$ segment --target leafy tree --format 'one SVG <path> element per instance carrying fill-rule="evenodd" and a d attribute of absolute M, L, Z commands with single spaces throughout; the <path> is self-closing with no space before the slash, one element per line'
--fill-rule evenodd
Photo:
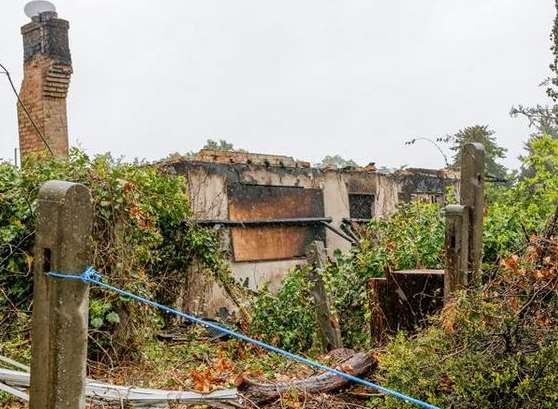
<path fill-rule="evenodd" d="M 178 153 L 180 152 L 175 152 L 171 153 L 161 160 L 164 161 L 171 161 L 169 162 L 182 160 L 184 159 L 188 160 L 192 160 L 196 157 L 196 152 L 192 151 L 189 151 L 184 154 Z"/>
<path fill-rule="evenodd" d="M 551 50 L 553 54 L 553 61 L 550 65 L 551 72 L 551 78 L 546 82 L 548 83 L 547 94 L 554 102 L 558 102 L 558 40 L 558 0 L 555 0 L 555 6 L 557 10 L 552 31 L 550 37 L 552 45 L 551 46 Z"/>
<path fill-rule="evenodd" d="M 358 167 L 357 163 L 351 159 L 345 159 L 338 154 L 334 155 L 326 155 L 318 165 L 318 167 L 323 167 L 334 166 L 339 168 L 352 167 Z"/>
<path fill-rule="evenodd" d="M 456 169 L 460 167 L 462 157 L 463 147 L 468 143 L 480 143 L 484 145 L 486 156 L 486 172 L 492 176 L 499 178 L 504 178 L 507 174 L 507 169 L 497 161 L 506 157 L 507 149 L 498 145 L 493 131 L 489 129 L 487 125 L 475 125 L 462 129 L 453 135 L 449 135 L 444 138 L 440 138 L 441 141 L 452 144 L 450 148 L 453 153 L 452 163 L 452 167 Z"/>
<path fill-rule="evenodd" d="M 532 201 L 536 201 L 538 207 L 548 206 L 552 207 L 558 199 L 558 139 L 543 134 L 542 136 L 532 137 L 527 144 L 527 155 L 519 157 L 522 161 L 522 172 L 524 176 L 518 186 L 525 198 L 529 197 Z"/>
<path fill-rule="evenodd" d="M 535 132 L 532 136 L 539 136 L 545 134 L 553 137 L 558 138 L 558 105 L 551 106 L 539 105 L 532 107 L 526 107 L 520 105 L 512 107 L 510 114 L 512 117 L 523 116 L 529 120 L 529 126 L 535 128 Z M 552 43 L 551 48 L 553 56 L 553 61 L 550 65 L 551 77 L 544 81 L 540 86 L 547 86 L 546 93 L 552 99 L 554 103 L 558 102 L 558 9 L 558 0 L 555 1 L 557 11 L 550 37 Z"/>
<path fill-rule="evenodd" d="M 204 149 L 208 149 L 222 151 L 230 151 L 245 152 L 245 150 L 241 149 L 235 149 L 233 144 L 226 141 L 227 140 L 221 139 L 218 141 L 209 138 L 203 148 Z"/>
<path fill-rule="evenodd" d="M 207 149 L 219 151 L 226 151 L 247 152 L 242 149 L 236 149 L 233 144 L 221 139 L 218 141 L 212 139 L 208 139 L 202 149 Z M 197 152 L 195 151 L 189 151 L 183 154 L 177 152 L 171 153 L 163 159 L 163 161 L 188 160 L 195 160 Z"/>
<path fill-rule="evenodd" d="M 530 136 L 539 136 L 543 134 L 558 138 L 558 106 L 552 106 L 552 107 L 540 105 L 533 107 L 527 107 L 520 105 L 512 107 L 510 114 L 513 117 L 523 116 L 528 119 L 530 128 L 534 128 L 535 132 Z"/>

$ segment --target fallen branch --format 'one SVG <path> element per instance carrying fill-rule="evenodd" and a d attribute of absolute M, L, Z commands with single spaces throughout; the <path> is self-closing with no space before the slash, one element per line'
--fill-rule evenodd
<path fill-rule="evenodd" d="M 253 400 L 260 402 L 276 399 L 285 393 L 292 390 L 304 393 L 322 393 L 337 390 L 347 385 L 350 381 L 330 373 L 322 373 L 322 374 L 311 376 L 307 378 L 290 382 L 284 382 L 272 384 L 268 384 L 260 383 L 245 376 L 241 376 L 237 383 L 238 391 Z M 350 357 L 334 368 L 354 376 L 359 376 L 367 373 L 373 369 L 377 363 L 370 353 L 366 353 L 360 352 Z"/>

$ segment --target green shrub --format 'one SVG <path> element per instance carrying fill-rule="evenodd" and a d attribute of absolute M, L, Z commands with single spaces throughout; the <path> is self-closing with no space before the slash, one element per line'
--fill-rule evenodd
<path fill-rule="evenodd" d="M 284 279 L 280 290 L 274 296 L 266 287 L 254 301 L 251 309 L 250 332 L 258 337 L 288 350 L 295 352 L 307 351 L 312 347 L 315 337 L 316 323 L 310 284 L 307 278 L 308 271 L 306 267 L 293 269 Z"/>
<path fill-rule="evenodd" d="M 490 300 L 478 293 L 463 295 L 446 315 L 413 339 L 401 333 L 388 345 L 386 353 L 379 355 L 380 368 L 374 375 L 378 381 L 384 385 L 441 407 L 462 408 L 555 408 L 558 404 L 558 392 L 555 387 L 558 382 L 558 330 L 541 326 L 533 316 L 523 319 L 517 316 L 520 309 L 509 308 L 510 298 L 503 296 L 496 300 Z M 371 406 L 381 408 L 396 408 L 411 407 L 394 398 L 372 399 Z M 533 325 L 545 330 L 537 331 Z M 551 308 L 556 313 L 555 305 Z"/>
<path fill-rule="evenodd" d="M 532 236 L 520 255 L 514 254 L 502 259 L 496 276 L 483 287 L 458 293 L 439 316 L 432 317 L 432 325 L 412 338 L 401 333 L 387 345 L 387 351 L 378 355 L 380 368 L 374 375 L 380 383 L 441 407 L 464 408 L 558 408 L 558 276 L 558 238 L 555 233 L 544 236 Z M 381 408 L 402 408 L 401 402 L 391 398 L 372 399 L 371 406 Z"/>
<path fill-rule="evenodd" d="M 363 230 L 364 238 L 346 254 L 337 251 L 334 258 L 322 273 L 322 277 L 333 302 L 333 306 L 339 317 L 344 345 L 351 347 L 363 347 L 369 344 L 369 307 L 367 291 L 368 278 L 383 276 L 385 269 L 441 268 L 444 227 L 439 206 L 415 202 L 401 205 L 395 214 L 384 220 L 374 220 Z M 313 345 L 316 331 L 316 324 L 313 299 L 310 293 L 310 285 L 307 278 L 307 267 L 295 269 L 288 274 L 277 294 L 272 294 L 265 290 L 256 299 L 252 306 L 251 332 L 292 351 L 305 351 Z"/>
<path fill-rule="evenodd" d="M 91 190 L 95 212 L 92 238 L 93 256 L 92 264 L 114 284 L 132 292 L 170 304 L 175 301 L 193 259 L 198 258 L 207 270 L 223 281 L 231 281 L 227 265 L 219 249 L 219 238 L 213 232 L 198 228 L 188 222 L 191 215 L 187 197 L 187 187 L 184 178 L 166 174 L 160 168 L 141 163 L 126 163 L 103 154 L 92 159 L 79 150 L 73 149 L 68 160 L 40 159 L 30 160 L 19 169 L 5 163 L 0 165 L 0 288 L 4 296 L 0 298 L 0 311 L 4 317 L 0 340 L 12 334 L 9 317 L 22 311 L 28 315 L 31 299 L 32 271 L 34 234 L 38 189 L 46 180 L 61 179 L 85 184 Z M 90 323 L 92 341 L 90 350 L 95 354 L 116 355 L 135 354 L 141 346 L 163 323 L 161 316 L 155 311 L 93 287 L 91 294 Z"/>

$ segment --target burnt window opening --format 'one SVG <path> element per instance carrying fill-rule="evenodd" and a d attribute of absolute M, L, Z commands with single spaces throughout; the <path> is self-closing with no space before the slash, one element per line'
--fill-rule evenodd
<path fill-rule="evenodd" d="M 374 210 L 375 198 L 374 194 L 362 193 L 349 193 L 349 203 L 350 219 L 356 219 L 369 220 L 373 218 Z"/>

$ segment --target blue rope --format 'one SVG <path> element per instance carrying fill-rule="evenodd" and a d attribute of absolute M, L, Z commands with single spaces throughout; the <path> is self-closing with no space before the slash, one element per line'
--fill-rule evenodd
<path fill-rule="evenodd" d="M 102 282 L 102 275 L 95 271 L 94 267 L 89 267 L 80 275 L 72 275 L 53 272 L 46 273 L 51 277 L 67 280 L 75 280 L 93 284 L 112 291 L 121 295 L 158 309 L 169 314 L 173 314 L 195 323 L 215 330 L 222 333 L 270 351 L 313 368 L 327 372 L 353 382 L 392 396 L 426 409 L 442 409 L 438 407 L 396 391 L 376 384 L 308 359 L 300 355 L 294 354 L 289 352 L 231 330 L 211 322 L 206 321 L 197 317 L 174 309 L 121 289 Z"/>

